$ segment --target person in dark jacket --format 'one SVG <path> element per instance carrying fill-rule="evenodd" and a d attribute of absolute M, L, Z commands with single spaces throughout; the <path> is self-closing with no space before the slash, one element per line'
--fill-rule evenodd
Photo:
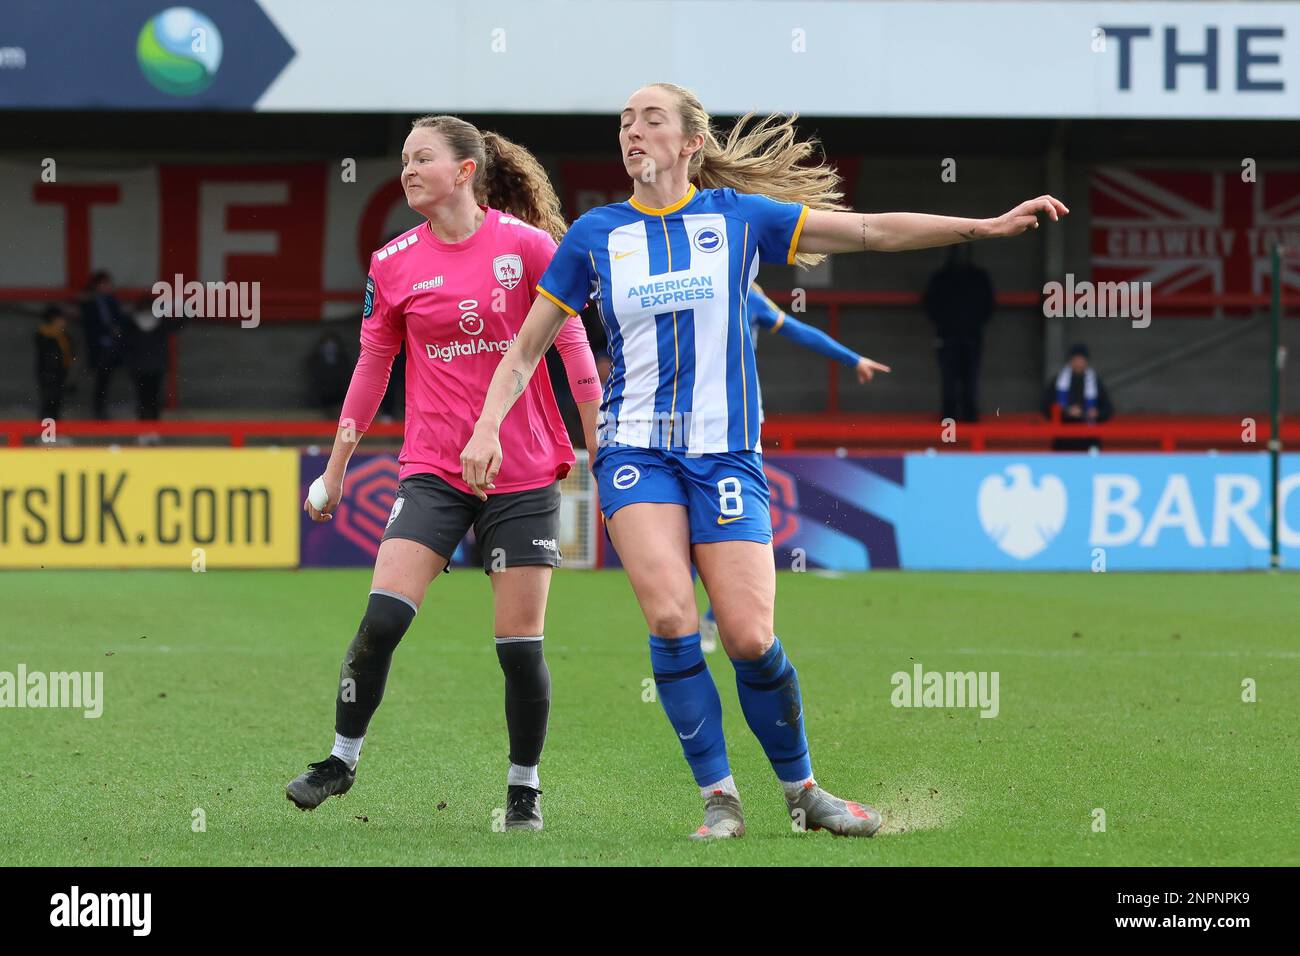
<path fill-rule="evenodd" d="M 312 406 L 324 409 L 331 416 L 337 417 L 347 393 L 355 362 L 346 350 L 343 340 L 337 332 L 330 330 L 321 335 L 308 358 L 309 387 Z"/>
<path fill-rule="evenodd" d="M 1051 419 L 1054 407 L 1060 409 L 1061 423 L 1066 424 L 1092 424 L 1104 422 L 1113 417 L 1113 407 L 1108 393 L 1097 372 L 1091 367 L 1089 349 L 1080 342 L 1070 348 L 1066 362 L 1054 380 L 1048 382 L 1043 396 L 1042 409 L 1044 416 Z M 1100 447 L 1100 442 L 1094 438 L 1056 438 L 1053 443 L 1054 450 L 1086 450 L 1092 447 Z"/>
<path fill-rule="evenodd" d="M 141 420 L 156 420 L 160 418 L 162 386 L 168 364 L 170 335 L 181 328 L 181 319 L 155 315 L 152 297 L 144 296 L 137 301 L 125 331 L 124 341 L 126 357 L 135 386 L 137 402 L 137 417 Z"/>
<path fill-rule="evenodd" d="M 67 379 L 74 360 L 73 348 L 67 332 L 67 315 L 62 306 L 51 304 L 44 311 L 35 334 L 36 354 L 36 371 L 40 419 L 60 419 Z"/>
<path fill-rule="evenodd" d="M 113 284 L 110 274 L 104 271 L 96 271 L 89 279 L 82 301 L 81 314 L 90 368 L 94 370 L 93 414 L 96 419 L 107 419 L 107 397 L 112 375 L 115 369 L 122 364 L 123 344 L 127 321 L 113 292 Z"/>
<path fill-rule="evenodd" d="M 942 417 L 962 422 L 978 422 L 977 384 L 982 345 L 983 328 L 993 313 L 994 289 L 988 272 L 972 262 L 968 245 L 953 245 L 949 249 L 945 265 L 930 278 L 923 299 L 924 310 L 936 329 L 936 349 L 941 378 Z"/>

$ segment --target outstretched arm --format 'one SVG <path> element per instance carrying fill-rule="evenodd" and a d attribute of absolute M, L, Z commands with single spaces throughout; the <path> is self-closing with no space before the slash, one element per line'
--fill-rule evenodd
<path fill-rule="evenodd" d="M 851 367 L 856 365 L 860 357 L 851 349 L 837 341 L 827 333 L 808 325 L 785 313 L 781 313 L 780 318 L 772 328 L 772 332 L 788 339 L 795 344 L 828 358 Z"/>
<path fill-rule="evenodd" d="M 567 313 L 547 297 L 539 296 L 533 303 L 514 342 L 502 358 L 490 383 L 482 412 L 475 426 L 474 432 L 461 454 L 462 477 L 473 493 L 485 501 L 501 465 L 501 449 L 498 436 L 501 423 L 530 381 L 540 360 L 557 336 L 567 318 Z"/>
<path fill-rule="evenodd" d="M 859 251 L 877 251 L 896 252 L 944 246 L 981 239 L 1016 236 L 1031 228 L 1038 228 L 1038 214 L 1045 214 L 1054 222 L 1070 211 L 1060 200 L 1045 195 L 1025 202 L 999 217 L 988 219 L 972 219 L 905 212 L 872 214 L 818 210 L 809 210 L 797 244 L 799 253 L 835 253 Z"/>
<path fill-rule="evenodd" d="M 855 369 L 860 385 L 871 381 L 876 371 L 891 372 L 889 367 L 859 355 L 826 333 L 796 319 L 782 310 L 755 282 L 751 287 L 749 302 L 752 320 L 759 328 L 764 328 L 789 339 L 796 344 Z"/>
<path fill-rule="evenodd" d="M 808 325 L 782 312 L 782 318 L 772 331 L 789 339 L 798 345 L 855 369 L 860 384 L 871 381 L 876 371 L 890 372 L 891 368 L 858 354 L 823 331 Z"/>

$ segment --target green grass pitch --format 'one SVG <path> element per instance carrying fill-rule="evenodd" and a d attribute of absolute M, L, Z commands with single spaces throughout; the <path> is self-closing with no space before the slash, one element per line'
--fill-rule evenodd
<path fill-rule="evenodd" d="M 746 838 L 701 846 L 685 839 L 701 820 L 701 803 L 661 707 L 642 698 L 649 667 L 644 625 L 621 572 L 560 572 L 552 587 L 546 637 L 554 690 L 550 735 L 542 764 L 544 833 L 493 832 L 492 810 L 503 805 L 507 762 L 500 671 L 492 647 L 488 582 L 476 571 L 459 571 L 436 582 L 400 649 L 351 793 L 304 814 L 284 799 L 284 783 L 330 749 L 338 664 L 363 610 L 370 571 L 222 572 L 41 571 L 0 573 L 0 671 L 104 671 L 104 715 L 92 720 L 73 710 L 0 708 L 0 865 L 522 864 L 637 865 L 1300 865 L 1295 771 L 1300 744 L 1300 582 L 1290 575 L 780 574 L 776 627 L 801 675 L 815 772 L 828 790 L 882 808 L 886 829 L 872 841 L 793 832 L 774 778 L 738 707 L 732 670 L 720 652 L 710 662 L 722 695 L 730 752 L 748 818 Z M 983 719 L 975 709 L 895 708 L 890 677 L 919 661 L 926 670 L 999 672 L 1000 713 Z M 1247 677 L 1256 684 L 1256 702 L 1242 701 Z M 1105 832 L 1094 832 L 1095 810 L 1105 813 Z"/>

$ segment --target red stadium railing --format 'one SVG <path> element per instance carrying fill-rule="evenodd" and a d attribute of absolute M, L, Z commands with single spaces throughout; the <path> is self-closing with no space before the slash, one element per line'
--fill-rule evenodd
<path fill-rule="evenodd" d="M 1099 425 L 1059 425 L 1028 414 L 1008 415 L 978 423 L 959 423 L 946 431 L 953 441 L 946 441 L 944 425 L 932 418 L 915 416 L 842 415 L 833 417 L 824 416 L 778 415 L 767 419 L 763 426 L 764 448 L 784 451 L 835 448 L 906 450 L 929 448 L 944 451 L 1018 450 L 1050 447 L 1053 438 L 1097 438 L 1110 451 L 1118 448 L 1169 452 L 1177 449 L 1264 450 L 1270 437 L 1268 414 L 1248 416 L 1256 423 L 1243 425 L 1244 416 L 1188 417 L 1129 417 Z M 338 426 L 333 420 L 111 421 L 58 421 L 56 430 L 60 436 L 100 438 L 137 438 L 145 434 L 173 438 L 207 438 L 235 448 L 245 447 L 251 439 L 330 439 Z M 39 439 L 45 428 L 36 420 L 0 420 L 0 434 L 8 447 L 23 447 L 25 439 Z M 371 437 L 401 438 L 402 423 L 374 424 L 366 434 Z M 1300 443 L 1300 422 L 1291 422 L 1282 427 L 1283 443 Z M 1248 429 L 1253 429 L 1254 443 L 1244 440 Z"/>
<path fill-rule="evenodd" d="M 1107 449 L 1172 451 L 1179 449 L 1264 450 L 1271 436 L 1267 412 L 1249 416 L 1187 417 L 1152 416 L 1128 417 L 1098 425 L 1058 424 L 1031 414 L 1005 415 L 975 423 L 957 423 L 948 430 L 932 417 L 856 415 L 826 416 L 777 415 L 766 419 L 763 425 L 763 447 L 785 451 L 832 447 L 912 450 L 929 447 L 941 451 L 1019 450 L 1050 447 L 1054 439 L 1096 439 Z M 1282 428 L 1283 443 L 1300 441 L 1300 423 L 1285 423 Z M 1246 417 L 1254 421 L 1253 426 L 1242 425 Z"/>
<path fill-rule="evenodd" d="M 73 437 L 138 437 L 148 435 L 177 438 L 207 438 L 218 439 L 234 448 L 244 447 L 250 437 L 279 438 L 331 438 L 337 430 L 337 422 L 332 420 L 296 420 L 285 421 L 263 420 L 127 421 L 66 420 L 57 422 L 56 433 Z M 0 430 L 8 447 L 22 447 L 24 437 L 39 437 L 45 430 L 41 423 L 24 420 L 0 420 Z M 365 434 L 374 437 L 401 437 L 404 432 L 402 423 L 374 424 Z"/>

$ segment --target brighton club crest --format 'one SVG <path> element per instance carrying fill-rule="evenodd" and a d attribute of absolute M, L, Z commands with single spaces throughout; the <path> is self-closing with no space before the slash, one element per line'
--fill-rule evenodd
<path fill-rule="evenodd" d="M 493 268 L 496 279 L 505 289 L 510 290 L 514 289 L 522 279 L 523 273 L 522 261 L 520 256 L 516 254 L 509 254 L 496 257 L 493 261 Z"/>

